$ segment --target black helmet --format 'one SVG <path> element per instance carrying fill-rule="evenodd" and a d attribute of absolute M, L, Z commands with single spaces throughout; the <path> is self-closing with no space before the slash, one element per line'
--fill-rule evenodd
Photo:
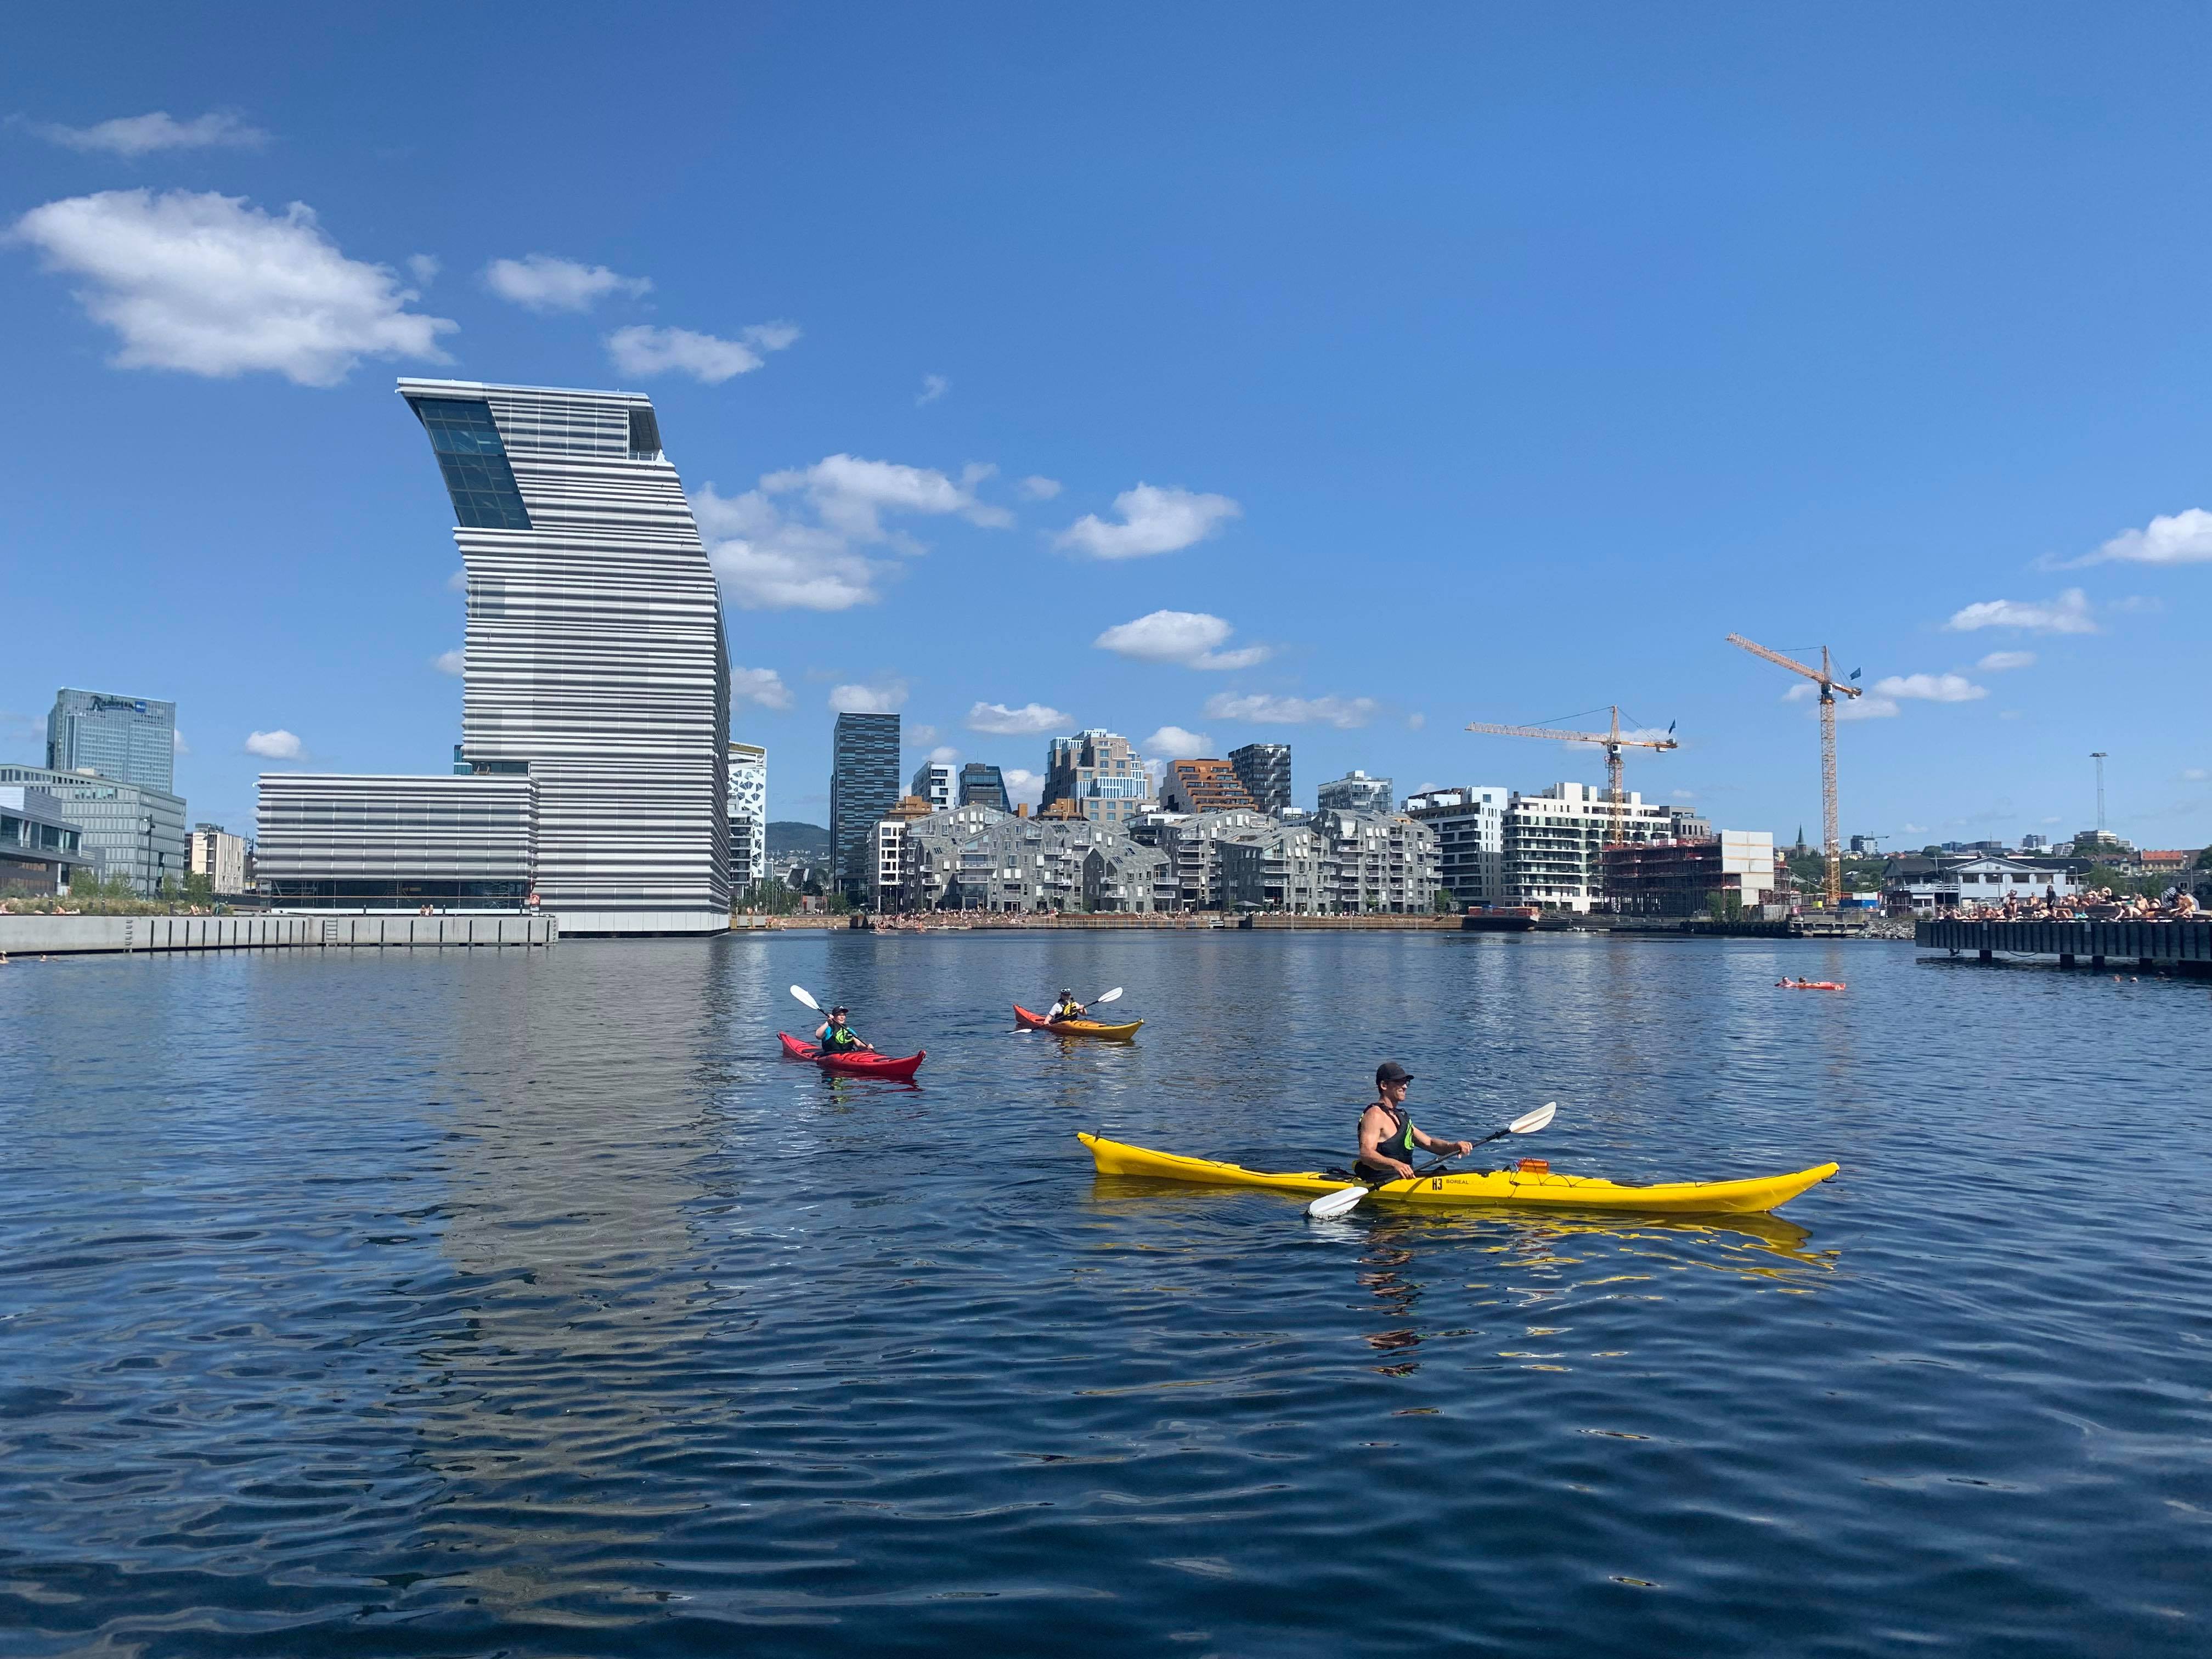
<path fill-rule="evenodd" d="M 1060 994 L 1063 998 L 1068 998 L 1073 996 L 1072 989 L 1064 987 L 1062 990 Z"/>
<path fill-rule="evenodd" d="M 833 1006 L 830 1012 L 832 1016 L 843 1016 L 850 1011 L 843 1005 L 837 1005 Z"/>

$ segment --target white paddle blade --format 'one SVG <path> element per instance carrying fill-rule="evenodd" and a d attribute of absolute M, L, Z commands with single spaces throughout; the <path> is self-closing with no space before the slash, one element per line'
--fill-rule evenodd
<path fill-rule="evenodd" d="M 1313 1218 L 1332 1218 L 1347 1213 L 1366 1196 L 1370 1189 L 1363 1186 L 1352 1186 L 1317 1198 L 1307 1206 L 1307 1214 Z"/>
<path fill-rule="evenodd" d="M 1509 1133 L 1515 1134 L 1524 1134 L 1536 1133 L 1545 1128 L 1553 1121 L 1557 1111 L 1557 1103 L 1553 1101 L 1514 1121 L 1509 1126 Z"/>
<path fill-rule="evenodd" d="M 1120 999 L 1124 994 L 1123 988 L 1118 987 L 1100 994 L 1093 999 L 1093 1006 L 1113 1002 Z"/>
<path fill-rule="evenodd" d="M 821 1006 L 812 995 L 802 987 L 795 984 L 789 988 L 790 994 L 802 1004 L 817 1012 L 821 1012 Z"/>

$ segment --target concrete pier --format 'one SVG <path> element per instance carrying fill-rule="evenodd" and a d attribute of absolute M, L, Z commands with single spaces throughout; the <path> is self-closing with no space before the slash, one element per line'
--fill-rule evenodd
<path fill-rule="evenodd" d="M 549 914 L 493 913 L 432 915 L 392 914 L 181 916 L 0 915 L 0 953 L 11 956 L 324 948 L 425 949 L 548 946 L 559 939 L 558 918 Z"/>
<path fill-rule="evenodd" d="M 1915 943 L 1959 956 L 1972 951 L 1978 961 L 1991 962 L 1996 954 L 2052 957 L 2061 967 L 2069 967 L 2086 957 L 2092 970 L 2104 970 L 2108 962 L 2123 962 L 2141 970 L 2168 969 L 2195 974 L 2212 974 L 2212 921 L 1921 921 L 1915 925 Z"/>

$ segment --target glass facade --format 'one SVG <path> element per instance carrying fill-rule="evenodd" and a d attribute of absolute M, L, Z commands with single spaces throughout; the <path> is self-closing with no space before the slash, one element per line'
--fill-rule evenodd
<path fill-rule="evenodd" d="M 185 802 L 167 791 L 44 768 L 0 765 L 0 784 L 32 786 L 49 795 L 64 817 L 82 830 L 82 850 L 106 877 L 123 877 L 140 895 L 153 896 L 165 880 L 180 878 L 186 872 Z"/>
<path fill-rule="evenodd" d="M 173 790 L 175 708 L 174 702 L 65 688 L 58 691 L 47 723 L 46 766 L 52 770 L 70 772 L 92 771 L 100 777 L 168 793 Z"/>
<path fill-rule="evenodd" d="M 1288 744 L 1255 743 L 1231 750 L 1229 761 L 1241 783 L 1261 811 L 1279 816 L 1291 806 L 1291 749 Z"/>
<path fill-rule="evenodd" d="M 830 801 L 836 877 L 842 889 L 857 900 L 868 891 L 873 870 L 871 833 L 899 799 L 900 717 L 896 714 L 840 714 L 835 727 Z"/>
<path fill-rule="evenodd" d="M 961 768 L 957 789 L 957 805 L 982 805 L 1010 814 L 1012 811 L 1000 767 L 979 763 L 967 763 Z"/>
<path fill-rule="evenodd" d="M 464 527 L 526 531 L 532 528 L 489 405 L 485 402 L 448 398 L 410 398 L 410 403 L 428 433 L 452 500 L 458 524 Z"/>

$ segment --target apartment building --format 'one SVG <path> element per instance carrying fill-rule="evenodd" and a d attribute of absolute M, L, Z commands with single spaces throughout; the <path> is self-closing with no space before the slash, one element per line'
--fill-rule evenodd
<path fill-rule="evenodd" d="M 915 771 L 910 783 L 910 795 L 927 801 L 933 811 L 948 810 L 959 803 L 960 786 L 958 770 L 948 763 L 926 763 Z"/>
<path fill-rule="evenodd" d="M 1468 786 L 1429 791 L 1407 798 L 1404 815 L 1427 826 L 1437 836 L 1439 882 L 1457 904 L 1495 906 L 1512 902 L 1505 880 L 1504 855 L 1505 824 L 1512 793 L 1503 786 Z"/>
<path fill-rule="evenodd" d="M 1070 803 L 1088 820 L 1121 829 L 1150 806 L 1152 791 L 1143 762 L 1125 737 L 1098 728 L 1088 728 L 1070 738 L 1053 739 L 1048 748 L 1047 774 L 1040 809 L 1061 802 Z"/>
<path fill-rule="evenodd" d="M 1394 810 L 1394 781 L 1387 777 L 1370 777 L 1357 768 L 1344 777 L 1321 784 L 1317 791 L 1317 808 L 1322 811 L 1337 811 L 1365 813 L 1389 813 Z"/>
<path fill-rule="evenodd" d="M 1603 789 L 1581 783 L 1560 782 L 1534 794 L 1515 793 L 1508 804 L 1504 827 L 1504 878 L 1509 902 L 1587 914 L 1603 896 L 1602 850 L 1609 842 L 1641 842 L 1673 836 L 1674 820 L 1669 810 L 1629 791 L 1619 805 L 1609 801 Z"/>
<path fill-rule="evenodd" d="M 1237 777 L 1258 809 L 1278 816 L 1289 810 L 1291 804 L 1291 748 L 1288 744 L 1253 743 L 1231 750 L 1228 759 Z"/>
<path fill-rule="evenodd" d="M 1248 792 L 1232 765 L 1219 759 L 1182 759 L 1169 763 L 1161 783 L 1160 806 L 1171 812 L 1190 814 L 1231 811 L 1258 811 L 1262 810 Z"/>
<path fill-rule="evenodd" d="M 1139 846 L 1119 830 L 1082 817 L 1010 817 L 981 806 L 967 806 L 911 822 L 902 827 L 902 897 L 904 908 L 980 909 L 1004 913 L 1033 913 L 1043 910 L 1150 912 L 1165 878 L 1166 858 L 1158 850 Z"/>
<path fill-rule="evenodd" d="M 1427 825 L 1400 815 L 1330 810 L 1316 813 L 1311 829 L 1323 842 L 1322 909 L 1334 914 L 1411 914 L 1432 910 L 1439 887 L 1437 834 Z"/>

